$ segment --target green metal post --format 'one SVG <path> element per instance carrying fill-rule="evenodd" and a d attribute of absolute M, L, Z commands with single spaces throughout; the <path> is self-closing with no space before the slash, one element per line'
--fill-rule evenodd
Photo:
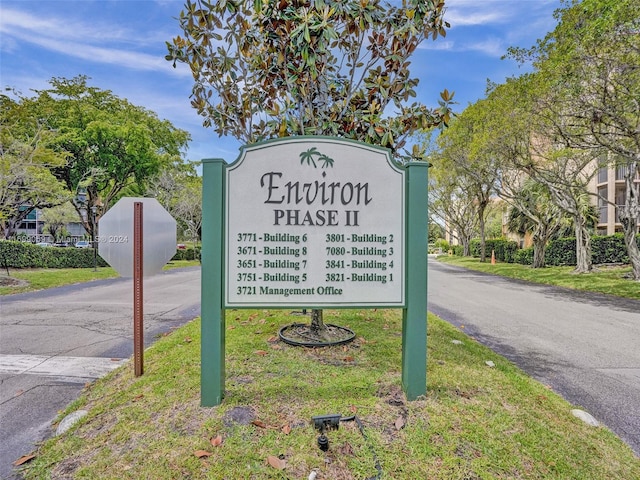
<path fill-rule="evenodd" d="M 407 164 L 406 184 L 407 212 L 406 259 L 407 270 L 406 283 L 407 304 L 403 312 L 402 345 L 402 385 L 408 400 L 413 400 L 426 393 L 427 335 L 427 277 L 428 227 L 427 209 L 428 201 L 428 162 L 416 162 Z"/>
<path fill-rule="evenodd" d="M 203 167 L 202 245 L 201 266 L 201 406 L 215 406 L 220 404 L 224 395 L 225 379 L 225 313 L 223 303 L 223 251 L 225 162 L 221 159 L 206 159 L 202 161 Z"/>

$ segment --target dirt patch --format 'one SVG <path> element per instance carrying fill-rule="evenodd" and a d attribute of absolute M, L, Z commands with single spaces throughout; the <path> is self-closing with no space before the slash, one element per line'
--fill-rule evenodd
<path fill-rule="evenodd" d="M 22 287 L 30 285 L 26 280 L 19 279 L 12 277 L 4 275 L 0 275 L 0 286 L 5 287 Z"/>
<path fill-rule="evenodd" d="M 325 347 L 345 344 L 351 342 L 355 337 L 354 332 L 347 328 L 330 324 L 325 324 L 325 328 L 319 330 L 314 328 L 311 324 L 294 323 L 281 329 L 279 333 L 280 338 L 286 343 L 291 345 L 309 347 Z"/>

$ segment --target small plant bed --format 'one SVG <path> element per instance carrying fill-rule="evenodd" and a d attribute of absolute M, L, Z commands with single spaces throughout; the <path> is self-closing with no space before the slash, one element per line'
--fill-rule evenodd
<path fill-rule="evenodd" d="M 0 274 L 0 287 L 24 287 L 28 286 L 28 281 L 9 276 Z"/>
<path fill-rule="evenodd" d="M 279 336 L 282 341 L 290 345 L 308 347 L 312 348 L 317 347 L 324 347 L 342 345 L 351 342 L 355 337 L 355 333 L 348 328 L 331 324 L 324 324 L 325 328 L 320 330 L 310 324 L 304 323 L 295 323 L 282 327 L 279 331 Z"/>

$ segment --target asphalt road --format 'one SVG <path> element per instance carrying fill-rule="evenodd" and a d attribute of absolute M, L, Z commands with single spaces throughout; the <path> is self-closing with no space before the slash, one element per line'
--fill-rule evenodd
<path fill-rule="evenodd" d="M 0 297 L 0 479 L 18 478 L 13 472 L 12 462 L 34 450 L 34 444 L 54 434 L 51 424 L 61 410 L 78 396 L 85 384 L 105 374 L 131 357 L 133 350 L 133 280 L 119 278 L 57 288 L 45 291 Z M 200 268 L 195 267 L 168 271 L 144 280 L 144 338 L 146 347 L 160 335 L 200 315 Z"/>
<path fill-rule="evenodd" d="M 534 378 L 553 389 L 574 405 L 588 412 L 629 444 L 636 454 L 640 456 L 640 301 L 622 299 L 605 295 L 582 293 L 554 287 L 539 286 L 467 270 L 430 260 L 428 276 L 428 309 L 457 327 L 464 326 L 464 332 L 513 362 Z"/>

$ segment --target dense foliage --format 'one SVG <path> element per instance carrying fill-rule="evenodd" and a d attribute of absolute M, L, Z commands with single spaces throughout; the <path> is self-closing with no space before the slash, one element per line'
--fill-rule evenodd
<path fill-rule="evenodd" d="M 12 241 L 0 241 L 0 266 L 3 268 L 86 268 L 93 267 L 96 260 L 98 266 L 107 266 L 106 262 L 98 255 L 94 261 L 94 253 L 93 249 L 67 247 L 43 247 L 26 242 Z"/>
<path fill-rule="evenodd" d="M 406 0 L 400 5 L 377 0 L 356 2 L 302 1 L 294 0 L 268 1 L 262 0 L 210 2 L 202 0 L 187 0 L 178 20 L 184 36 L 177 36 L 168 43 L 167 61 L 185 63 L 190 67 L 194 82 L 191 104 L 204 119 L 202 124 L 214 127 L 219 136 L 230 135 L 247 143 L 278 137 L 297 135 L 333 135 L 388 147 L 397 153 L 414 131 L 449 122 L 452 94 L 443 90 L 439 108 L 430 109 L 419 103 L 405 104 L 413 96 L 419 80 L 410 74 L 410 58 L 423 41 L 445 35 L 448 24 L 443 20 L 444 2 L 429 0 Z"/>

